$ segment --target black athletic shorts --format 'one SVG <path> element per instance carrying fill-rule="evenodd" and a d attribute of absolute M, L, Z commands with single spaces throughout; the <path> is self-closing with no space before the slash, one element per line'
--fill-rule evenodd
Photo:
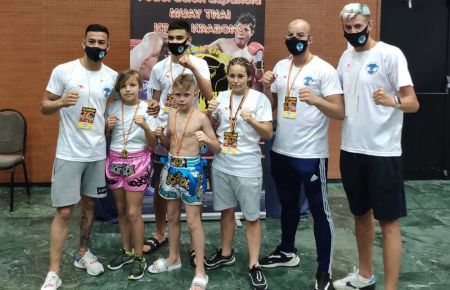
<path fill-rule="evenodd" d="M 356 216 L 364 215 L 372 208 L 374 217 L 378 220 L 393 220 L 407 215 L 402 166 L 401 157 L 380 157 L 348 152 L 341 150 L 340 161 L 340 167 L 343 184 L 352 214 Z"/>
<path fill-rule="evenodd" d="M 153 154 L 152 163 L 153 161 L 153 171 L 151 181 L 151 185 L 154 189 L 156 185 L 159 185 L 161 172 L 164 165 L 161 163 L 160 158 L 162 157 L 166 157 L 167 159 L 167 156 L 157 155 L 159 154 Z"/>

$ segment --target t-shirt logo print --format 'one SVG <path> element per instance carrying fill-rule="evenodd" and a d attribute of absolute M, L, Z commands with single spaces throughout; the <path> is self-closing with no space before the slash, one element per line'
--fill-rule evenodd
<path fill-rule="evenodd" d="M 110 94 L 111 92 L 111 88 L 107 87 L 106 86 L 103 90 L 103 94 L 106 99 Z"/>
<path fill-rule="evenodd" d="M 367 72 L 369 75 L 373 75 L 378 71 L 379 67 L 376 63 L 369 63 L 366 67 Z"/>
<path fill-rule="evenodd" d="M 316 81 L 312 78 L 314 77 L 308 76 L 304 78 L 304 85 L 308 87 L 313 86 L 315 82 Z"/>

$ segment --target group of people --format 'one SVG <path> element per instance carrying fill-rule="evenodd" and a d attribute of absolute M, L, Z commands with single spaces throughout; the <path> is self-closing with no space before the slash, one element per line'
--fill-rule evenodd
<path fill-rule="evenodd" d="M 153 274 L 172 271 L 181 268 L 180 247 L 180 206 L 184 203 L 190 236 L 190 260 L 196 271 L 190 289 L 206 289 L 209 279 L 206 271 L 235 264 L 233 241 L 235 233 L 235 209 L 238 202 L 245 218 L 248 256 L 248 276 L 253 289 L 269 289 L 262 268 L 293 267 L 301 263 L 294 242 L 300 216 L 299 195 L 303 185 L 313 219 L 318 263 L 314 289 L 375 289 L 376 282 L 373 267 L 374 218 L 379 220 L 383 236 L 385 290 L 397 290 L 402 248 L 399 218 L 407 214 L 401 164 L 401 137 L 403 113 L 416 112 L 419 107 L 404 54 L 397 48 L 371 37 L 374 25 L 368 5 L 353 3 L 345 6 L 340 14 L 344 35 L 350 45 L 342 55 L 337 70 L 310 50 L 313 43 L 310 24 L 302 19 L 293 20 L 288 24 L 285 45 L 291 56 L 279 61 L 272 70 L 265 71 L 261 80 L 263 93 L 253 89 L 255 65 L 245 57 L 232 58 L 227 69 L 228 89 L 213 99 L 208 67 L 205 61 L 186 52 L 191 40 L 189 23 L 178 19 L 169 25 L 167 35 L 170 55 L 156 64 L 150 74 L 147 87 L 151 101 L 139 100 L 143 79 L 137 71 L 129 70 L 118 74 L 102 62 L 110 47 L 108 28 L 98 24 L 88 25 L 82 45 L 85 53 L 81 58 L 57 66 L 52 72 L 41 106 L 42 114 L 60 113 L 60 128 L 52 176 L 51 199 L 56 212 L 50 231 L 50 264 L 47 276 L 41 290 L 56 290 L 62 283 L 59 275 L 62 250 L 75 204 L 80 203 L 80 243 L 74 262 L 75 267 L 85 269 L 89 275 L 96 276 L 104 272 L 103 266 L 90 250 L 90 236 L 93 222 L 95 200 L 105 196 L 108 188 L 112 190 L 117 208 L 122 248 L 106 266 L 113 271 L 131 263 L 128 279 L 137 280 L 142 278 L 146 270 Z M 328 118 L 343 120 L 340 166 L 343 184 L 354 219 L 360 269 L 339 280 L 332 281 L 334 228 L 327 195 Z M 277 107 L 277 130 L 271 156 L 271 169 L 281 206 L 281 242 L 272 253 L 260 258 L 261 235 L 260 206 L 262 178 L 260 139 L 272 139 L 272 112 Z M 220 247 L 211 257 L 205 257 L 205 238 L 201 220 L 206 181 L 200 150 L 205 145 L 215 155 L 212 164 L 212 185 L 214 209 L 221 212 L 220 227 Z M 141 211 L 145 188 L 151 183 L 154 188 L 155 234 L 144 241 L 144 226 Z M 164 232 L 167 219 L 169 256 L 158 259 L 148 266 L 144 254 L 154 252 L 168 241 Z M 207 112 L 199 112 L 197 96 L 200 92 L 208 101 Z M 112 141 L 108 153 L 106 146 L 107 137 Z"/>

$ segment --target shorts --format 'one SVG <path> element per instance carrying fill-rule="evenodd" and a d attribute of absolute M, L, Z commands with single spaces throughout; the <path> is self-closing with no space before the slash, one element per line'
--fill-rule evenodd
<path fill-rule="evenodd" d="M 246 220 L 251 221 L 257 220 L 260 216 L 260 206 L 262 183 L 262 177 L 242 177 L 229 174 L 216 169 L 213 166 L 212 171 L 212 178 L 213 200 L 214 210 L 221 211 L 231 208 L 235 208 L 238 200 L 242 212 Z"/>
<path fill-rule="evenodd" d="M 112 150 L 109 151 L 108 157 L 106 163 L 106 173 L 108 188 L 113 189 L 123 188 L 127 191 L 136 192 L 144 191 L 148 185 L 151 169 L 151 155 L 150 150 L 146 149 L 141 151 L 129 153 L 126 159 L 121 157 L 120 153 Z"/>
<path fill-rule="evenodd" d="M 160 180 L 161 176 L 162 169 L 164 166 L 160 159 L 163 158 L 163 159 L 167 159 L 167 156 L 165 156 L 153 153 L 152 163 L 153 165 L 153 170 L 151 178 L 151 183 L 150 185 L 154 188 L 156 188 Z"/>
<path fill-rule="evenodd" d="M 158 194 L 165 199 L 171 200 L 180 199 L 187 205 L 201 205 L 203 201 L 206 188 L 206 178 L 203 166 L 203 162 L 200 158 L 200 156 L 194 157 L 176 157 L 169 155 L 162 170 Z"/>
<path fill-rule="evenodd" d="M 107 195 L 104 170 L 105 166 L 105 160 L 103 160 L 88 162 L 72 161 L 56 158 L 54 161 L 52 173 L 51 198 L 53 207 L 62 207 L 77 204 L 81 198 L 81 193 L 82 195 L 94 198 L 103 198 Z"/>
<path fill-rule="evenodd" d="M 359 216 L 366 214 L 372 208 L 374 217 L 378 220 L 394 220 L 407 215 L 401 157 L 380 157 L 348 152 L 341 150 L 340 161 L 340 167 L 344 189 L 346 193 L 352 215 Z"/>

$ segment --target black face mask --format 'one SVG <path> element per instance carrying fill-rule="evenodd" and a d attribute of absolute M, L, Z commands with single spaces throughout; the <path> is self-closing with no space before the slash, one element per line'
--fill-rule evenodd
<path fill-rule="evenodd" d="M 95 62 L 101 61 L 106 55 L 107 54 L 107 50 L 96 47 L 92 47 L 86 46 L 85 48 L 85 52 L 86 54 L 89 58 L 90 59 Z"/>
<path fill-rule="evenodd" d="M 287 48 L 292 55 L 297 56 L 305 52 L 308 46 L 308 40 L 300 40 L 294 37 L 293 37 L 285 40 L 285 44 Z"/>
<path fill-rule="evenodd" d="M 365 29 L 364 28 L 361 32 L 353 33 L 348 33 L 344 31 L 344 36 L 350 44 L 354 47 L 359 47 L 364 46 L 367 42 L 369 33 L 368 32 L 368 24 Z"/>
<path fill-rule="evenodd" d="M 188 46 L 187 43 L 187 38 L 184 42 L 180 43 L 168 43 L 168 48 L 170 52 L 174 55 L 179 55 L 183 54 Z"/>

